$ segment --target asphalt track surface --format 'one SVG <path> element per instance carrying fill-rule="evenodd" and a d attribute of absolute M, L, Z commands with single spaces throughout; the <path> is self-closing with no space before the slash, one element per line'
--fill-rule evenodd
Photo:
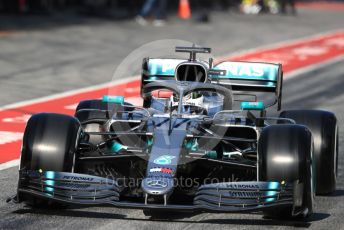
<path fill-rule="evenodd" d="M 192 23 L 179 23 L 175 20 L 165 28 L 141 27 L 132 22 L 108 22 L 104 23 L 94 20 L 87 24 L 80 24 L 46 30 L 37 29 L 0 38 L 0 101 L 1 105 L 39 97 L 99 83 L 109 81 L 116 66 L 127 53 L 149 41 L 166 38 L 174 38 L 187 40 L 213 47 L 215 56 L 225 55 L 230 53 L 273 43 L 302 37 L 342 28 L 344 24 L 343 12 L 302 10 L 297 18 L 267 15 L 263 16 L 229 15 L 218 13 L 213 18 L 213 24 L 192 26 Z M 260 214 L 201 214 L 193 216 L 181 216 L 176 220 L 151 220 L 143 215 L 142 211 L 111 208 L 90 208 L 59 210 L 34 210 L 22 205 L 6 204 L 5 199 L 15 193 L 17 174 L 17 167 L 0 171 L 0 229 L 35 229 L 39 228 L 58 229 L 62 228 L 73 229 L 87 228 L 104 229 L 252 229 L 282 229 L 296 227 L 314 229 L 344 229 L 344 209 L 343 148 L 339 150 L 339 172 L 336 192 L 331 196 L 316 197 L 313 217 L 306 222 L 264 219 Z M 343 79 L 344 69 L 342 61 L 301 74 L 285 81 L 284 88 L 284 108 L 308 108 L 327 109 L 336 113 L 339 121 L 340 133 L 339 145 L 343 147 L 344 101 Z"/>

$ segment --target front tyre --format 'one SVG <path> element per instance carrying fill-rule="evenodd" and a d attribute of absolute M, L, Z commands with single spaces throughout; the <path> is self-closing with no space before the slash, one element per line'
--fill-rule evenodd
<path fill-rule="evenodd" d="M 298 124 L 306 125 L 312 133 L 314 144 L 314 162 L 315 168 L 314 172 L 315 184 L 315 191 L 317 195 L 330 194 L 336 190 L 336 181 L 338 165 L 338 128 L 336 116 L 330 112 L 318 110 L 292 110 L 288 111 L 285 111 L 280 114 L 280 117 L 293 119 Z"/>
<path fill-rule="evenodd" d="M 21 155 L 20 170 L 37 170 L 48 171 L 69 172 L 73 172 L 74 170 L 75 157 L 81 131 L 81 127 L 79 121 L 72 117 L 66 115 L 49 113 L 39 113 L 41 114 L 36 114 L 31 117 L 28 122 L 24 133 L 22 151 Z M 46 205 L 46 203 L 40 199 L 18 194 L 19 200 L 23 200 L 32 205 L 41 204 Z M 20 180 L 17 186 L 20 187 Z"/>
<path fill-rule="evenodd" d="M 284 218 L 293 217 L 304 218 L 312 214 L 313 196 L 312 173 L 312 137 L 310 132 L 305 126 L 297 125 L 274 125 L 264 128 L 260 136 L 258 144 L 258 154 L 259 180 L 264 181 L 273 181 L 291 183 L 299 183 L 302 192 L 296 197 L 303 202 L 296 207 L 279 207 L 264 212 L 265 215 L 276 218 Z"/>

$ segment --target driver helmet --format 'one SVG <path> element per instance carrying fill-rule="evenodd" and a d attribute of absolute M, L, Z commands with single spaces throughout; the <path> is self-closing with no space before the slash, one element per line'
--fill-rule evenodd
<path fill-rule="evenodd" d="M 183 106 L 186 107 L 191 106 L 195 106 L 207 110 L 207 109 L 204 103 L 204 97 L 201 93 L 197 92 L 191 92 L 183 97 Z M 171 96 L 172 106 L 178 106 L 179 102 L 179 96 L 175 94 Z"/>

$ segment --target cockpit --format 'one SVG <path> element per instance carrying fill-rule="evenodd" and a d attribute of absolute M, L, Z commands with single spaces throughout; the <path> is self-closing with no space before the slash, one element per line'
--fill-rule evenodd
<path fill-rule="evenodd" d="M 191 92 L 184 96 L 181 101 L 179 95 L 170 91 L 160 90 L 152 92 L 152 99 L 151 108 L 155 109 L 162 112 L 167 113 L 177 114 L 180 101 L 182 102 L 181 113 L 185 113 L 193 115 L 206 115 L 211 116 L 217 112 L 222 110 L 223 106 L 223 101 L 224 97 L 214 92 L 198 91 Z"/>
<path fill-rule="evenodd" d="M 184 82 L 168 81 L 163 84 L 156 82 L 148 84 L 144 87 L 144 95 L 145 107 L 155 110 L 162 113 L 199 115 L 203 115 L 212 116 L 218 112 L 224 110 L 228 110 L 232 108 L 232 96 L 230 90 L 220 86 L 206 83 Z"/>

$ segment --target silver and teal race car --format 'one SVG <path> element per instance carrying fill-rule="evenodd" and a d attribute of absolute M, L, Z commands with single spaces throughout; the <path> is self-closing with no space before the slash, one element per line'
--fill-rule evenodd
<path fill-rule="evenodd" d="M 17 194 L 12 200 L 16 202 L 25 202 L 35 207 L 60 203 L 70 205 L 108 205 L 116 207 L 142 209 L 146 215 L 152 216 L 174 212 L 260 212 L 271 217 L 306 217 L 312 214 L 314 194 L 326 194 L 335 191 L 338 159 L 338 130 L 336 116 L 331 112 L 311 110 L 300 110 L 284 111 L 275 117 L 267 116 L 267 108 L 275 106 L 279 112 L 282 104 L 282 66 L 278 64 L 249 62 L 226 62 L 216 63 L 211 59 L 204 61 L 197 59 L 197 53 L 210 53 L 210 48 L 192 47 L 177 47 L 175 51 L 190 53 L 187 59 L 161 59 L 147 58 L 143 60 L 141 87 L 142 106 L 136 106 L 126 102 L 123 96 L 106 95 L 101 99 L 80 101 L 74 117 L 60 114 L 42 113 L 33 115 L 27 124 L 23 140 Z"/>

